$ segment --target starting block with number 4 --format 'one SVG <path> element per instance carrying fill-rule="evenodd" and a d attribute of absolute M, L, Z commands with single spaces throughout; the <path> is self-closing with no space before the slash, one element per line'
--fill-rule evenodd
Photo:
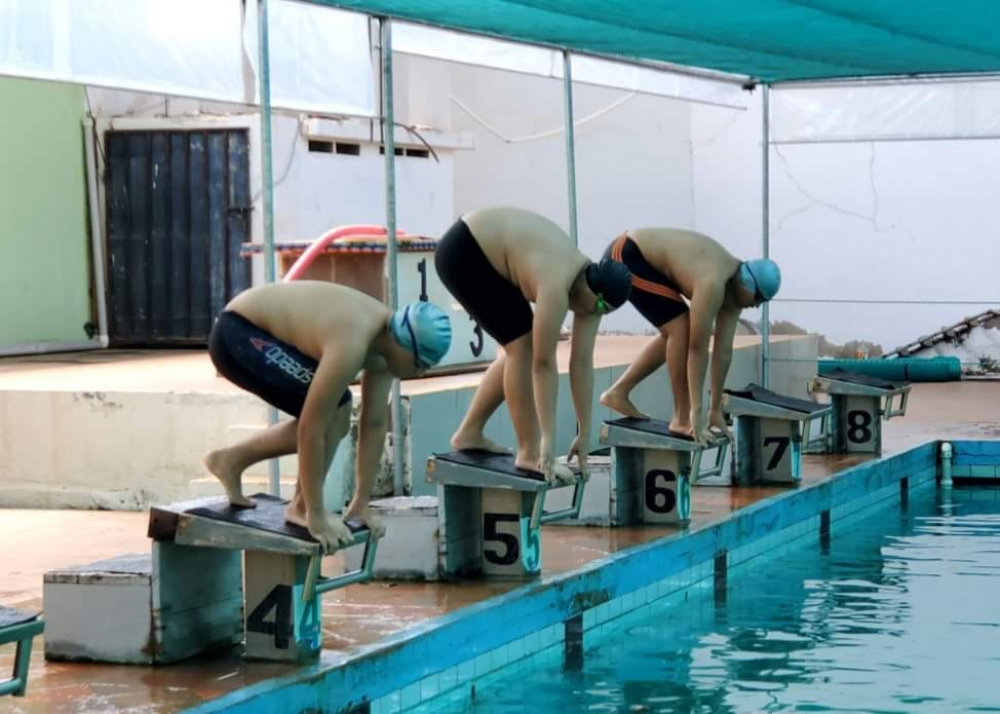
<path fill-rule="evenodd" d="M 831 406 L 781 395 L 750 383 L 744 391 L 726 390 L 723 396 L 723 409 L 735 417 L 735 448 L 736 484 L 741 485 L 767 483 L 780 483 L 797 485 L 801 479 L 801 454 L 823 440 L 829 429 Z M 815 441 L 810 437 L 817 420 L 820 425 Z"/>
<path fill-rule="evenodd" d="M 252 497 L 258 507 L 250 509 L 232 507 L 225 498 L 216 498 L 151 509 L 149 534 L 154 539 L 191 547 L 244 551 L 245 587 L 245 658 L 278 661 L 299 661 L 318 657 L 322 636 L 318 596 L 326 592 L 370 579 L 378 542 L 362 524 L 350 521 L 346 523 L 355 537 L 346 547 L 364 544 L 365 552 L 360 569 L 332 578 L 321 578 L 322 549 L 305 528 L 285 522 L 283 514 L 288 503 L 270 495 L 258 494 Z"/>
<path fill-rule="evenodd" d="M 832 407 L 832 417 L 828 433 L 823 441 L 811 446 L 810 453 L 869 453 L 877 455 L 882 454 L 882 421 L 905 415 L 911 386 L 908 382 L 886 380 L 841 370 L 834 370 L 811 379 L 807 390 L 812 394 L 829 394 Z"/>
<path fill-rule="evenodd" d="M 579 513 L 586 481 L 582 474 L 575 472 L 573 481 L 548 484 L 540 474 L 515 468 L 513 455 L 463 451 L 432 456 L 428 461 L 427 478 L 438 486 L 439 520 L 439 561 L 443 577 L 451 578 L 481 573 L 488 576 L 511 577 L 533 576 L 540 572 L 542 560 L 540 525 L 572 517 Z M 568 507 L 552 512 L 544 512 L 545 496 L 551 489 L 573 489 L 573 499 Z"/>

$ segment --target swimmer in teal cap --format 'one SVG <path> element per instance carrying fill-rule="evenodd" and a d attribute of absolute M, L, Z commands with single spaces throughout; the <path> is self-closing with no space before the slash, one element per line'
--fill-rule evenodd
<path fill-rule="evenodd" d="M 368 507 L 384 446 L 388 421 L 387 400 L 393 378 L 418 377 L 445 357 L 451 343 L 450 318 L 437 306 L 428 302 L 413 302 L 393 313 L 380 301 L 349 287 L 318 281 L 292 281 L 254 287 L 237 295 L 217 318 L 209 340 L 209 353 L 220 375 L 292 417 L 237 444 L 210 452 L 204 463 L 221 482 L 232 506 L 254 507 L 254 502 L 242 494 L 241 475 L 252 464 L 289 454 L 298 454 L 297 492 L 285 511 L 285 520 L 304 527 L 329 551 L 352 539 L 344 520 L 361 521 L 378 537 L 383 531 Z M 361 372 L 361 387 L 355 494 L 342 519 L 334 518 L 323 508 L 323 484 L 338 445 L 349 430 L 353 398 L 349 386 Z"/>
<path fill-rule="evenodd" d="M 644 417 L 629 397 L 636 385 L 666 362 L 674 399 L 674 412 L 669 427 L 672 432 L 691 436 L 702 444 L 713 440 L 709 428 L 714 427 L 732 437 L 721 410 L 723 389 L 732 359 L 734 337 L 741 310 L 758 306 L 774 297 L 781 285 L 781 271 L 773 261 L 766 259 L 742 261 L 731 255 L 720 243 L 705 235 L 685 230 L 647 228 L 628 231 L 615 238 L 604 256 L 622 263 L 631 271 L 633 284 L 629 301 L 659 332 L 612 387 L 601 396 L 602 404 L 626 416 Z M 707 418 L 703 406 L 704 384 L 708 365 L 709 345 L 713 337 L 710 401 Z"/>

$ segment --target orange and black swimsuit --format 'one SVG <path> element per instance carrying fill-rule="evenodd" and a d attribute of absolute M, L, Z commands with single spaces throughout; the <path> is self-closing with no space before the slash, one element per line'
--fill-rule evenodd
<path fill-rule="evenodd" d="M 642 254 L 638 245 L 624 232 L 614 240 L 605 252 L 604 257 L 623 263 L 632 272 L 632 288 L 629 299 L 641 315 L 657 328 L 688 312 L 689 308 L 676 284 L 649 264 Z"/>

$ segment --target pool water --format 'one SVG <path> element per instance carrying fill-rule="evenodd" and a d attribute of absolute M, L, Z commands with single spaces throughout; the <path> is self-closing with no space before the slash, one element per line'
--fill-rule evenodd
<path fill-rule="evenodd" d="M 604 634 L 585 633 L 583 661 L 566 661 L 558 647 L 524 661 L 516 672 L 480 686 L 473 701 L 442 698 L 424 704 L 419 712 L 475 711 L 490 714 L 588 712 L 752 713 L 757 712 L 869 712 L 911 714 L 958 712 L 1000 712 L 1000 492 L 978 489 L 974 492 L 956 491 L 952 500 L 927 487 L 902 510 L 897 503 L 846 523 L 834 521 L 832 538 L 822 544 L 818 538 L 800 539 L 772 555 L 758 557 L 731 571 L 727 592 L 715 593 L 711 581 L 658 602 L 639 619 L 628 616 L 612 621 Z"/>

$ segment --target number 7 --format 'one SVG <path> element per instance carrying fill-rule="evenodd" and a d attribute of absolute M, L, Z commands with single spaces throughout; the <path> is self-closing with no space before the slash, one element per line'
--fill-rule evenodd
<path fill-rule="evenodd" d="M 763 444 L 765 448 L 771 444 L 776 444 L 775 450 L 766 468 L 769 471 L 774 470 L 781 462 L 790 444 L 790 437 L 765 437 Z"/>

